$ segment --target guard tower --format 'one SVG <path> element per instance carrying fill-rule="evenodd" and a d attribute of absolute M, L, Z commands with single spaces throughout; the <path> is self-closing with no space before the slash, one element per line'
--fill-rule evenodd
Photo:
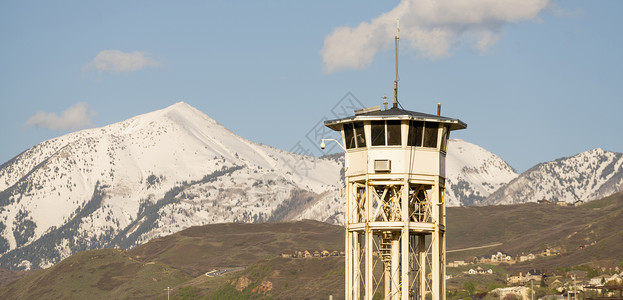
<path fill-rule="evenodd" d="M 387 299 L 445 299 L 445 253 L 446 209 L 444 200 L 446 151 L 450 131 L 464 129 L 468 126 L 458 119 L 440 116 L 440 103 L 436 115 L 427 114 L 399 109 L 396 100 L 392 108 L 383 110 L 378 106 L 355 111 L 355 115 L 341 119 L 325 121 L 325 126 L 341 132 L 345 150 L 345 199 L 346 299 L 372 299 L 375 295 Z"/>

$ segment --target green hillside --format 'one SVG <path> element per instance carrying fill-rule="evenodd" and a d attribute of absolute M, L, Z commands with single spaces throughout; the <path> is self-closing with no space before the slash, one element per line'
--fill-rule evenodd
<path fill-rule="evenodd" d="M 171 286 L 171 299 L 271 299 L 327 299 L 330 294 L 337 300 L 343 296 L 344 270 L 344 257 L 300 258 L 281 258 L 280 253 L 297 250 L 344 250 L 344 227 L 313 221 L 298 222 L 249 224 L 217 224 L 193 227 L 169 236 L 153 240 L 129 251 L 114 249 L 93 250 L 77 253 L 48 269 L 33 271 L 25 277 L 0 288 L 0 299 L 166 299 L 166 288 Z M 496 275 L 480 283 L 476 281 L 476 286 L 503 285 L 505 275 L 534 268 L 556 272 L 568 267 L 612 267 L 622 264 L 623 228 L 623 192 L 579 207 L 562 207 L 545 204 L 529 204 L 502 206 L 448 208 L 448 250 L 454 250 L 491 245 L 495 246 L 448 253 L 448 261 L 468 260 L 476 256 L 488 256 L 500 250 L 513 256 L 523 253 L 537 253 L 549 247 L 559 248 L 562 254 L 513 265 L 502 264 L 496 267 Z M 217 269 L 228 269 L 237 268 L 221 276 L 209 277 L 204 273 Z M 462 289 L 463 282 L 455 280 L 449 282 L 449 289 Z M 453 269 L 448 272 L 459 274 L 462 269 Z"/>

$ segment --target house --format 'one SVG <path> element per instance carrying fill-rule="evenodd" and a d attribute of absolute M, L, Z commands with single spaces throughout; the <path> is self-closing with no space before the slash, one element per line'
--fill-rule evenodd
<path fill-rule="evenodd" d="M 530 290 L 528 287 L 518 286 L 513 286 L 515 287 L 498 288 L 493 290 L 492 293 L 498 294 L 500 299 L 504 299 L 508 294 L 514 295 L 518 297 L 523 300 L 529 300 L 530 298 Z"/>
<path fill-rule="evenodd" d="M 534 269 L 532 270 L 531 270 L 524 276 L 522 272 L 520 272 L 518 276 L 511 276 L 507 278 L 507 282 L 511 284 L 516 284 L 525 285 L 527 282 L 532 281 L 540 281 L 542 278 L 540 271 Z"/>
<path fill-rule="evenodd" d="M 335 250 L 333 251 L 332 251 L 330 255 L 333 256 L 339 256 L 339 251 Z"/>
<path fill-rule="evenodd" d="M 491 274 L 493 273 L 492 269 L 484 269 L 479 266 L 475 269 L 470 268 L 466 273 L 470 275 L 485 274 Z"/>
<path fill-rule="evenodd" d="M 528 271 L 527 275 L 533 276 L 537 276 L 541 277 L 542 275 L 541 271 L 536 269 L 532 269 Z"/>
<path fill-rule="evenodd" d="M 454 261 L 455 265 L 459 266 L 463 266 L 468 264 L 466 262 L 461 260 L 462 261 Z"/>
<path fill-rule="evenodd" d="M 556 249 L 551 248 L 547 248 L 541 252 L 541 256 L 547 257 L 548 256 L 552 256 L 559 255 L 560 253 L 560 251 Z"/>
<path fill-rule="evenodd" d="M 533 260 L 536 258 L 536 255 L 535 255 L 531 253 L 530 253 L 526 255 L 523 255 L 519 256 L 519 261 L 521 262 Z"/>
<path fill-rule="evenodd" d="M 448 263 L 448 267 L 457 267 L 466 265 L 467 264 L 463 261 L 453 261 L 455 262 Z"/>
<path fill-rule="evenodd" d="M 512 259 L 512 257 L 508 255 L 498 251 L 497 253 L 492 255 L 491 258 L 491 262 L 510 262 Z"/>
<path fill-rule="evenodd" d="M 327 250 L 322 250 L 320 254 L 321 257 L 328 257 L 330 254 L 331 253 Z"/>
<path fill-rule="evenodd" d="M 317 250 L 316 249 L 313 253 L 313 257 L 320 257 L 320 252 Z"/>
<path fill-rule="evenodd" d="M 563 282 L 557 279 L 555 279 L 555 280 L 550 283 L 549 283 L 548 287 L 551 289 L 557 289 L 564 286 Z"/>
<path fill-rule="evenodd" d="M 526 275 L 528 281 L 534 280 L 535 281 L 541 281 L 543 277 L 543 275 L 541 271 L 536 269 L 532 269 L 528 271 Z"/>
<path fill-rule="evenodd" d="M 609 284 L 619 284 L 623 283 L 623 279 L 620 275 L 616 274 L 609 276 L 611 275 L 604 275 L 606 274 L 591 278 L 589 281 L 589 285 L 596 286 L 601 286 Z"/>
<path fill-rule="evenodd" d="M 293 256 L 293 254 L 288 252 L 283 252 L 282 254 L 281 252 L 281 257 L 284 258 L 292 258 Z"/>
<path fill-rule="evenodd" d="M 312 254 L 307 250 L 305 250 L 303 256 L 305 258 L 311 258 L 312 256 Z"/>
<path fill-rule="evenodd" d="M 476 264 L 481 263 L 489 263 L 492 261 L 489 258 L 485 257 L 477 257 L 473 259 L 475 260 L 472 262 Z"/>
<path fill-rule="evenodd" d="M 599 275 L 601 276 L 594 277 L 589 280 L 589 285 L 597 286 L 601 286 L 607 282 L 610 278 L 610 276 L 608 275 Z"/>
<path fill-rule="evenodd" d="M 522 284 L 526 282 L 524 275 L 523 277 L 523 273 L 520 272 L 519 275 L 513 276 L 507 276 L 507 282 L 510 284 Z"/>
<path fill-rule="evenodd" d="M 609 277 L 606 281 L 607 284 L 612 284 L 617 285 L 623 283 L 623 279 L 619 274 L 615 274 Z"/>

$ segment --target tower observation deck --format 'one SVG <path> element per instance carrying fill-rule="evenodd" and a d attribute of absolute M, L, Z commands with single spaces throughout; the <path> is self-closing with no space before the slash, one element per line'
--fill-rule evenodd
<path fill-rule="evenodd" d="M 387 299 L 445 299 L 445 243 L 446 239 L 445 166 L 448 139 L 451 131 L 465 129 L 468 125 L 457 119 L 410 111 L 399 109 L 395 104 L 393 108 L 382 110 L 379 106 L 356 111 L 354 116 L 324 122 L 330 129 L 341 132 L 345 153 L 345 253 L 346 299 L 372 299 L 375 295 Z"/>

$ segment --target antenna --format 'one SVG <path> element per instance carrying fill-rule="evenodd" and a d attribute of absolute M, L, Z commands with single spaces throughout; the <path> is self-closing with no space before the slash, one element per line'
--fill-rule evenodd
<path fill-rule="evenodd" d="M 395 62 L 396 78 L 394 82 L 394 99 L 393 108 L 397 108 L 398 106 L 398 77 L 398 52 L 399 32 L 399 19 L 398 17 L 397 22 L 395 41 Z"/>

